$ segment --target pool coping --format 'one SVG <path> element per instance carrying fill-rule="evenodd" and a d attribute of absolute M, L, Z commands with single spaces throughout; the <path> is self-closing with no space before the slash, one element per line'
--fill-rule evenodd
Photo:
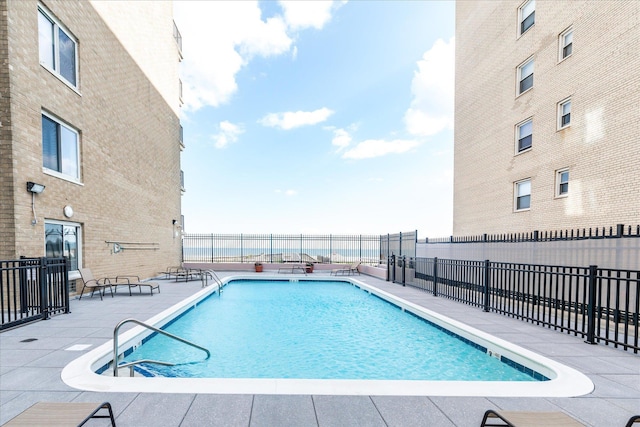
<path fill-rule="evenodd" d="M 531 368 L 549 378 L 548 381 L 515 382 L 495 381 L 431 381 L 409 380 L 330 380 L 308 379 L 264 379 L 115 377 L 95 374 L 96 369 L 109 363 L 112 358 L 113 339 L 65 365 L 60 378 L 68 385 L 81 390 L 107 392 L 131 392 L 231 394 L 345 395 L 416 396 L 573 397 L 591 393 L 594 388 L 593 382 L 585 375 L 574 369 L 536 353 L 386 292 L 355 278 L 340 277 L 335 280 L 348 282 L 397 306 L 486 348 L 494 355 L 505 356 L 517 363 Z M 216 287 L 209 286 L 143 322 L 153 325 L 164 325 L 216 291 Z M 125 349 L 136 345 L 152 332 L 139 325 L 119 335 L 120 348 Z M 258 280 L 333 280 L 333 277 L 285 277 L 273 275 L 263 275 Z M 225 284 L 234 280 L 256 280 L 256 275 L 234 275 L 223 278 Z"/>

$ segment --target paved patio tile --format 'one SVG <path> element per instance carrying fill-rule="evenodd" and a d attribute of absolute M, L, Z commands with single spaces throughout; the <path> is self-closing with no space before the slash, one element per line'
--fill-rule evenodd
<path fill-rule="evenodd" d="M 372 396 L 372 400 L 386 423 L 390 427 L 421 427 L 426 426 L 453 427 L 454 425 L 428 397 L 418 396 Z"/>
<path fill-rule="evenodd" d="M 291 427 L 306 426 L 310 427 L 318 425 L 314 408 L 314 403 L 312 397 L 307 395 L 299 395 L 295 396 L 283 395 L 255 395 L 252 410 L 250 427 Z"/>
<path fill-rule="evenodd" d="M 180 427 L 198 427 L 202 426 L 221 427 L 244 427 L 249 426 L 253 401 L 253 395 L 207 395 L 201 394 L 196 396 L 183 421 Z"/>
<path fill-rule="evenodd" d="M 366 427 L 385 426 L 385 423 L 370 397 L 366 396 L 313 396 L 319 427 L 342 427 L 346 426 L 357 427 Z"/>
<path fill-rule="evenodd" d="M 480 425 L 485 411 L 495 406 L 490 401 L 485 398 L 449 397 L 435 397 L 429 397 L 435 405 L 436 404 L 448 419 L 457 427 L 476 427 Z"/>
<path fill-rule="evenodd" d="M 160 393 L 156 394 L 143 394 L 141 393 L 116 417 L 116 424 L 120 427 L 170 427 L 179 426 L 184 418 L 195 397 L 193 394 L 164 394 Z"/>

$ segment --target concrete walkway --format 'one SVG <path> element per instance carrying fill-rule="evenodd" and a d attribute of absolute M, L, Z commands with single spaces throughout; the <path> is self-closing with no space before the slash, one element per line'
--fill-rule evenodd
<path fill-rule="evenodd" d="M 36 402 L 43 401 L 112 402 L 118 427 L 207 426 L 341 426 L 479 426 L 485 409 L 494 408 L 509 410 L 562 411 L 590 426 L 624 426 L 629 417 L 640 413 L 640 355 L 603 345 L 587 345 L 579 338 L 447 300 L 413 288 L 396 285 L 367 276 L 355 276 L 361 281 L 534 351 L 572 367 L 588 375 L 595 384 L 594 393 L 574 398 L 518 398 L 421 396 L 417 397 L 373 396 L 326 396 L 176 394 L 168 393 L 102 393 L 81 391 L 67 386 L 60 378 L 61 369 L 73 359 L 112 339 L 113 328 L 120 320 L 129 317 L 145 320 L 201 289 L 200 281 L 176 283 L 162 280 L 160 294 L 130 296 L 123 290 L 113 298 L 106 296 L 103 302 L 97 297 L 71 301 L 71 314 L 63 315 L 0 333 L 0 425 L 6 422 Z M 93 420 L 86 425 L 105 425 L 104 421 Z M 230 276 L 233 272 L 223 272 L 220 276 Z M 314 278 L 324 273 L 313 273 Z"/>

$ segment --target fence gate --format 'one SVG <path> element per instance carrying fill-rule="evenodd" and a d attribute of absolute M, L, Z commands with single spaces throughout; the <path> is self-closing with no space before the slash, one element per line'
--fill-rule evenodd
<path fill-rule="evenodd" d="M 380 235 L 380 241 L 381 253 L 386 255 L 388 269 L 387 274 L 388 281 L 396 283 L 405 284 L 407 280 L 406 273 L 407 266 L 416 256 L 417 231 L 410 232 L 401 232 L 396 234 Z"/>

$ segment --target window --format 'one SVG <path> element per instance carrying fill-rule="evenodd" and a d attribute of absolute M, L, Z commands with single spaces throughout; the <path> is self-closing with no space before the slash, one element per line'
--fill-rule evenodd
<path fill-rule="evenodd" d="M 558 105 L 558 129 L 562 129 L 571 125 L 571 98 L 562 101 Z"/>
<path fill-rule="evenodd" d="M 569 187 L 569 169 L 564 169 L 556 172 L 556 196 L 558 197 L 567 196 Z"/>
<path fill-rule="evenodd" d="M 81 228 L 80 224 L 57 221 L 45 221 L 45 257 L 66 257 L 69 262 L 69 271 L 77 271 L 81 266 Z"/>
<path fill-rule="evenodd" d="M 518 125 L 517 126 L 517 153 L 521 152 L 531 148 L 532 144 L 532 119 L 529 119 L 524 122 Z"/>
<path fill-rule="evenodd" d="M 531 183 L 530 178 L 526 180 L 520 181 L 515 183 L 515 210 L 517 211 L 526 210 L 530 208 L 531 187 Z"/>
<path fill-rule="evenodd" d="M 51 15 L 46 12 L 39 6 L 38 11 L 39 58 L 40 64 L 47 68 L 72 86 L 77 88 L 77 42 Z"/>
<path fill-rule="evenodd" d="M 533 57 L 518 67 L 518 79 L 519 83 L 518 90 L 518 95 L 528 90 L 533 86 L 534 66 L 534 62 Z"/>
<path fill-rule="evenodd" d="M 55 175 L 59 174 L 66 178 L 71 178 L 74 180 L 79 180 L 79 138 L 78 132 L 67 125 L 43 113 L 42 120 L 43 167 Z"/>
<path fill-rule="evenodd" d="M 535 0 L 529 0 L 520 7 L 519 12 L 519 28 L 520 34 L 524 34 L 528 29 L 534 25 L 535 21 Z"/>
<path fill-rule="evenodd" d="M 566 58 L 572 54 L 572 47 L 573 29 L 569 27 L 569 29 L 562 33 L 559 38 L 560 56 L 560 61 Z"/>

